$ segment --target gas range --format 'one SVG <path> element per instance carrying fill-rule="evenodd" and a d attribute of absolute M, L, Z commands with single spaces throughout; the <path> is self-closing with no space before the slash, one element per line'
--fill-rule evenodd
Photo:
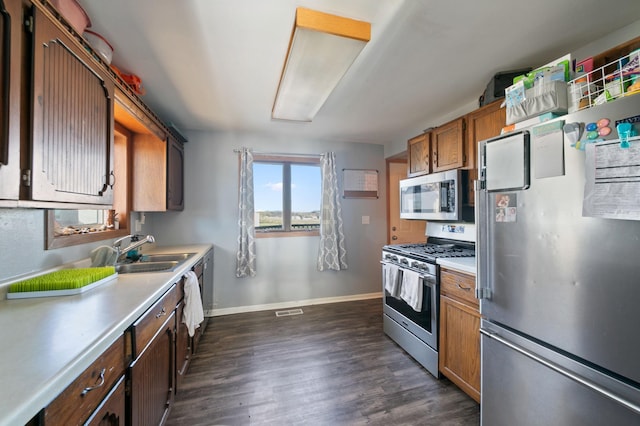
<path fill-rule="evenodd" d="M 390 259 L 392 254 L 400 255 L 409 259 L 413 259 L 431 263 L 435 263 L 438 258 L 447 258 L 470 257 L 475 256 L 475 248 L 473 243 L 460 241 L 436 238 L 429 238 L 426 243 L 403 244 L 387 245 L 383 247 L 383 258 L 388 255 L 387 259 Z"/>

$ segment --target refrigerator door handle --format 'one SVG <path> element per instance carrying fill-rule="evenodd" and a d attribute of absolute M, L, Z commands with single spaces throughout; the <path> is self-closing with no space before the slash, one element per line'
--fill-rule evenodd
<path fill-rule="evenodd" d="M 480 333 L 488 337 L 543 365 L 570 379 L 575 381 L 595 391 L 640 415 L 640 406 L 632 402 L 613 393 L 607 389 L 592 382 L 583 377 L 568 370 L 542 357 L 533 353 L 526 349 L 502 337 L 498 334 L 481 328 Z"/>
<path fill-rule="evenodd" d="M 481 156 L 480 162 L 478 166 L 481 176 L 479 180 L 474 180 L 474 199 L 476 208 L 475 209 L 475 223 L 480 223 L 480 193 L 485 190 L 484 182 L 483 178 L 484 170 L 483 160 L 485 156 Z M 482 287 L 482 285 L 484 274 L 484 266 L 481 262 L 477 262 L 476 267 L 477 286 L 475 292 L 475 296 L 478 300 L 483 299 L 491 299 L 491 292 L 489 288 Z M 483 241 L 484 236 L 480 235 L 482 231 L 479 226 L 476 229 L 476 241 Z M 482 251 L 482 246 L 480 248 Z"/>

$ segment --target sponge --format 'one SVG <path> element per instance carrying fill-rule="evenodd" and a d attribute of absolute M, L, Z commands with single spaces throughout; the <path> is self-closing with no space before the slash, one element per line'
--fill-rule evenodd
<path fill-rule="evenodd" d="M 45 292 L 54 292 L 50 295 L 75 294 L 84 291 L 85 287 L 115 278 L 117 275 L 113 266 L 100 267 L 67 269 L 52 272 L 14 283 L 9 286 L 7 298 L 28 297 L 35 297 L 46 296 Z M 35 292 L 39 292 L 30 296 L 25 294 Z M 17 294 L 23 294 L 19 297 Z"/>

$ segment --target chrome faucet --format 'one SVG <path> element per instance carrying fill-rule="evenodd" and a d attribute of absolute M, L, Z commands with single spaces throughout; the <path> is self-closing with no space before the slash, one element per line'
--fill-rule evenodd
<path fill-rule="evenodd" d="M 147 243 L 155 243 L 155 239 L 152 235 L 148 235 L 140 240 L 139 235 L 134 234 L 119 238 L 112 243 L 112 247 L 116 249 L 117 253 L 116 262 L 120 261 L 120 258 L 124 256 L 129 252 Z M 124 248 L 121 248 L 121 244 L 125 239 L 130 239 L 130 244 Z"/>

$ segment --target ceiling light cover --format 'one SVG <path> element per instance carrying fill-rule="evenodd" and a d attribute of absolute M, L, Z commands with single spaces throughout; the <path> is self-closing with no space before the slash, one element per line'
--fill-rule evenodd
<path fill-rule="evenodd" d="M 296 11 L 296 19 L 287 56 L 272 111 L 272 118 L 277 119 L 310 122 L 370 39 L 370 23 L 319 12 L 300 7 Z"/>

